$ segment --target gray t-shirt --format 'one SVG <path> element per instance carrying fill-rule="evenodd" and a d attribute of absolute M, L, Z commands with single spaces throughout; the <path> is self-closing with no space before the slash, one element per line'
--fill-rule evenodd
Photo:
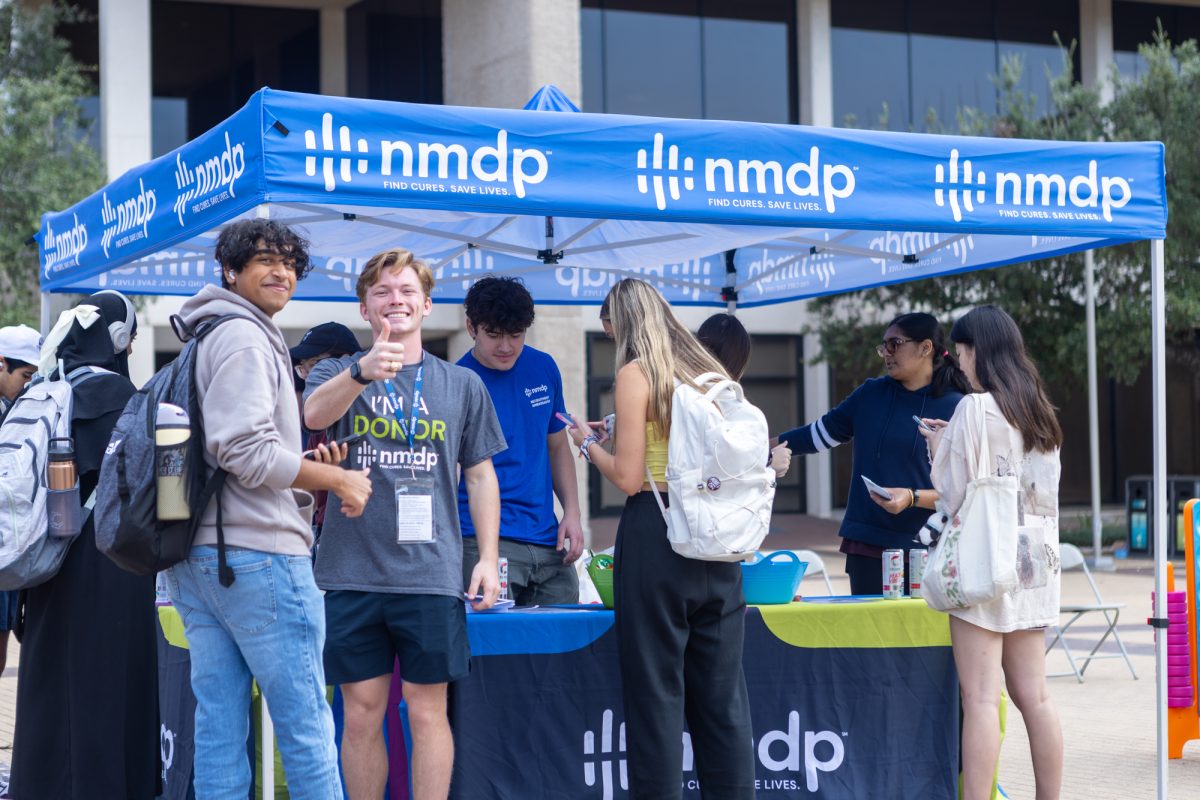
<path fill-rule="evenodd" d="M 457 500 L 458 467 L 471 468 L 507 447 L 491 399 L 478 374 L 425 353 L 419 409 L 411 450 L 405 431 L 410 422 L 418 365 L 405 366 L 393 381 L 395 404 L 384 381 L 374 381 L 363 391 L 332 431 L 336 438 L 362 433 L 367 438 L 350 453 L 350 467 L 370 467 L 372 494 L 360 518 L 347 519 L 334 495 L 329 498 L 316 561 L 316 580 L 321 589 L 462 596 L 462 549 Z M 308 377 L 304 397 L 351 365 L 363 353 L 319 362 Z"/>

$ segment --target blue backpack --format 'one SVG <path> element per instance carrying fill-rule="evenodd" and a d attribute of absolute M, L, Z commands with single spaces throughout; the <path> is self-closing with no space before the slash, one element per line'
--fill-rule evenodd
<path fill-rule="evenodd" d="M 205 440 L 201 410 L 195 387 L 195 367 L 197 347 L 204 336 L 237 314 L 207 318 L 191 329 L 179 316 L 172 316 L 171 325 L 184 346 L 178 357 L 156 373 L 144 387 L 130 398 L 116 425 L 105 453 L 96 499 L 94 523 L 97 547 L 121 568 L 139 575 L 152 575 L 186 559 L 204 511 L 214 499 L 217 503 L 217 528 L 220 582 L 225 586 L 232 585 L 235 576 L 226 563 L 220 499 L 228 473 L 223 469 L 208 470 L 204 458 Z M 191 428 L 183 468 L 190 519 L 167 521 L 158 520 L 155 445 L 156 419 L 160 403 L 169 403 L 186 410 Z"/>

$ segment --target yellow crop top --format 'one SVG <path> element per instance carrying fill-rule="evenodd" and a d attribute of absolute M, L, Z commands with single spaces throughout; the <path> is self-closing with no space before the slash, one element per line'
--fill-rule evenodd
<path fill-rule="evenodd" d="M 654 423 L 646 423 L 645 461 L 651 475 L 655 482 L 665 484 L 668 452 L 668 437 L 658 438 Z"/>

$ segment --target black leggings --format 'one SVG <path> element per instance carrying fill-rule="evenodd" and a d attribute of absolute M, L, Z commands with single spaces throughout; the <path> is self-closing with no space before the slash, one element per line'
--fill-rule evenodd
<path fill-rule="evenodd" d="M 749 704 L 742 661 L 745 610 L 740 564 L 687 559 L 673 552 L 666 536 L 666 524 L 651 492 L 642 492 L 628 498 L 617 531 L 614 580 L 615 615 L 626 724 L 626 746 L 631 798 L 661 800 L 681 797 L 683 752 L 682 733 L 686 716 L 702 798 L 754 799 L 754 758 Z"/>

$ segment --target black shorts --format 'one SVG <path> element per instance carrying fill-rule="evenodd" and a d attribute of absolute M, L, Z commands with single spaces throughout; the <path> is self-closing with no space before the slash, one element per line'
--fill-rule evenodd
<path fill-rule="evenodd" d="M 412 595 L 336 590 L 325 593 L 326 635 L 324 662 L 327 683 L 336 684 L 351 683 L 392 674 L 395 658 L 399 656 L 401 677 L 406 681 L 419 684 L 437 684 L 455 681 L 468 675 L 470 653 L 467 639 L 464 602 L 458 598 L 436 595 Z"/>

